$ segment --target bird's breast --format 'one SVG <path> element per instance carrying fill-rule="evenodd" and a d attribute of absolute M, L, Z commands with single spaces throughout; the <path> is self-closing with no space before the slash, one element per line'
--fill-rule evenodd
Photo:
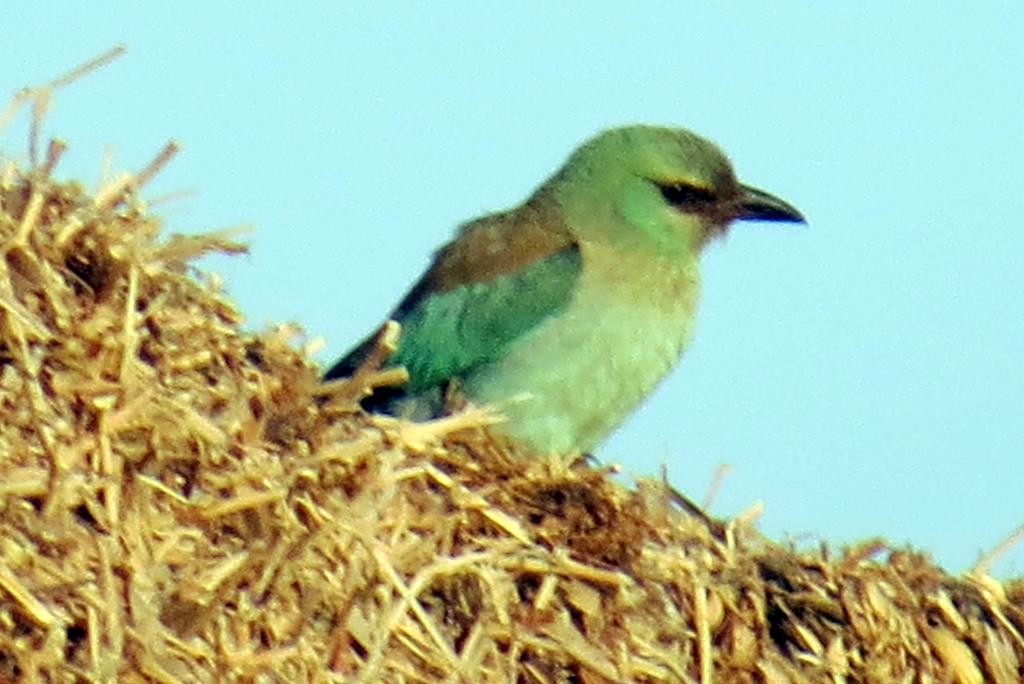
<path fill-rule="evenodd" d="M 606 245 L 581 243 L 583 269 L 570 305 L 516 342 L 503 359 L 481 369 L 464 379 L 464 390 L 470 399 L 479 403 L 497 403 L 508 418 L 504 431 L 538 451 L 590 451 L 626 418 L 676 362 L 690 338 L 699 287 L 699 276 L 696 258 L 680 262 L 614 248 Z"/>

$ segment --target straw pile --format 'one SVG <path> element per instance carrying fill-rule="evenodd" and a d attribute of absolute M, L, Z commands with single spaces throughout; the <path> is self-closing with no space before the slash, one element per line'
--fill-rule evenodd
<path fill-rule="evenodd" d="M 48 160 L 23 167 L 3 161 L 0 189 L 0 682 L 496 682 L 517 683 L 696 682 L 1020 682 L 1024 655 L 1024 591 L 982 575 L 952 578 L 920 555 L 872 541 L 842 552 L 796 552 L 760 539 L 744 521 L 711 522 L 681 509 L 669 488 L 654 480 L 623 488 L 606 472 L 566 458 L 527 458 L 487 434 L 488 413 L 476 410 L 423 426 L 365 415 L 356 403 L 367 384 L 395 380 L 368 367 L 359 377 L 325 386 L 286 328 L 255 335 L 240 329 L 241 316 L 211 282 L 190 271 L 189 261 L 205 251 L 239 249 L 222 235 L 165 238 L 136 191 L 150 172 L 117 180 L 93 195 L 49 176 L 60 150 L 52 146 Z"/>

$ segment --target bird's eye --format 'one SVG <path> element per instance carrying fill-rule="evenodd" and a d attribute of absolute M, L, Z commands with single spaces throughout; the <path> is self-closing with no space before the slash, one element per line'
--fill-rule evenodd
<path fill-rule="evenodd" d="M 715 196 L 710 190 L 685 183 L 672 183 L 670 184 L 658 184 L 659 189 L 666 202 L 679 209 L 684 210 L 698 209 L 714 202 Z"/>

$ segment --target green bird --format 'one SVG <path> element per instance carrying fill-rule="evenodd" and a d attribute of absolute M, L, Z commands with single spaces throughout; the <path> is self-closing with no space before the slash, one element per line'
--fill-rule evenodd
<path fill-rule="evenodd" d="M 794 206 L 772 195 L 739 182 L 726 155 L 710 141 L 681 128 L 636 125 L 606 130 L 586 142 L 520 206 L 464 223 L 453 240 L 436 251 L 432 264 L 389 316 L 403 326 L 397 350 L 386 363 L 407 368 L 410 380 L 402 388 L 379 389 L 363 403 L 367 408 L 420 420 L 441 415 L 453 393 L 475 404 L 496 404 L 508 420 L 496 428 L 520 445 L 536 452 L 589 452 L 625 419 L 675 364 L 691 339 L 699 291 L 699 257 L 704 247 L 737 220 L 802 223 L 806 220 Z M 325 380 L 349 376 L 373 349 L 373 335 L 328 369 Z"/>

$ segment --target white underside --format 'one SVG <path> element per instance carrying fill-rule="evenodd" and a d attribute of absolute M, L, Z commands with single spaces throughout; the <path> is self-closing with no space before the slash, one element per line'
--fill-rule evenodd
<path fill-rule="evenodd" d="M 509 435 L 543 452 L 590 451 L 626 418 L 676 362 L 690 338 L 699 284 L 696 260 L 685 263 L 653 262 L 649 255 L 622 253 L 604 246 L 589 244 L 581 246 L 584 268 L 579 287 L 567 309 L 516 343 L 502 361 L 484 368 L 463 380 L 463 392 L 475 403 L 496 403 L 509 420 L 503 428 Z"/>

